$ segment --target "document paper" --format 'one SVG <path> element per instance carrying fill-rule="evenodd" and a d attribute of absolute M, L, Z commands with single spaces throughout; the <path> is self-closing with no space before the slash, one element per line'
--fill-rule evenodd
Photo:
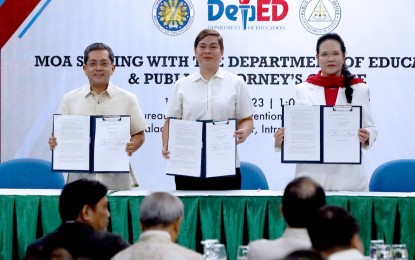
<path fill-rule="evenodd" d="M 283 160 L 292 161 L 319 161 L 321 156 L 320 153 L 320 106 L 284 106 L 284 132 L 283 153 L 282 151 Z"/>
<path fill-rule="evenodd" d="M 130 142 L 130 117 L 119 117 L 121 116 L 107 117 L 95 117 L 95 128 L 96 126 L 94 142 L 94 172 L 129 172 L 129 157 L 125 151 L 127 142 Z"/>
<path fill-rule="evenodd" d="M 236 120 L 216 121 L 217 122 L 209 121 L 202 122 L 200 121 L 188 121 L 184 120 L 170 119 L 168 149 L 170 153 L 170 158 L 167 162 L 167 166 L 166 170 L 167 174 L 195 177 L 211 177 L 235 175 L 236 144 L 234 135 L 236 124 Z"/>
<path fill-rule="evenodd" d="M 215 177 L 222 176 L 235 175 L 236 146 L 234 134 L 236 127 L 236 120 L 228 120 L 230 121 L 208 122 L 206 124 L 206 177 Z"/>
<path fill-rule="evenodd" d="M 284 140 L 282 148 L 282 155 L 281 159 L 283 163 L 334 163 L 357 164 L 361 164 L 361 145 L 358 136 L 358 130 L 361 126 L 361 106 L 284 106 L 283 111 Z"/>
<path fill-rule="evenodd" d="M 193 121 L 170 119 L 169 126 L 169 132 L 168 149 L 170 153 L 170 159 L 167 160 L 167 165 L 166 172 L 172 174 L 197 177 L 200 177 L 201 170 L 202 142 L 202 135 L 203 125 L 201 122 Z"/>
<path fill-rule="evenodd" d="M 360 118 L 360 107 L 323 107 L 324 115 L 324 131 L 323 135 L 324 143 L 324 163 L 361 163 L 360 142 L 358 136 L 358 130 L 361 126 L 359 118 Z"/>
<path fill-rule="evenodd" d="M 129 158 L 125 150 L 127 144 L 130 140 L 130 116 L 100 116 L 78 115 L 54 115 L 54 135 L 57 141 L 57 145 L 53 152 L 52 162 L 53 170 L 57 171 L 82 172 L 88 173 L 92 172 L 129 173 Z"/>
<path fill-rule="evenodd" d="M 53 169 L 80 170 L 88 171 L 90 166 L 89 162 L 90 144 L 90 116 L 74 115 L 54 115 L 53 127 L 54 129 L 54 136 L 57 140 L 57 145 L 53 151 Z"/>

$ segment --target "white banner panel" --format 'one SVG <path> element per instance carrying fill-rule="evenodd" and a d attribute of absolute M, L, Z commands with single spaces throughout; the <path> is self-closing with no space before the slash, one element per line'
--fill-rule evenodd
<path fill-rule="evenodd" d="M 175 188 L 173 177 L 165 175 L 165 162 L 161 154 L 161 130 L 164 120 L 163 112 L 175 80 L 199 69 L 194 58 L 193 43 L 198 31 L 208 27 L 218 30 L 224 38 L 225 52 L 223 67 L 244 77 L 256 108 L 254 133 L 238 147 L 241 160 L 255 163 L 265 172 L 271 189 L 283 189 L 294 173 L 294 165 L 280 164 L 280 154 L 273 150 L 273 133 L 281 124 L 281 104 L 294 104 L 294 86 L 319 70 L 315 57 L 315 45 L 319 35 L 331 31 L 341 34 L 346 44 L 350 71 L 362 78 L 370 85 L 372 114 L 379 131 L 378 140 L 370 150 L 363 152 L 368 176 L 380 163 L 395 159 L 415 157 L 415 141 L 413 137 L 415 89 L 412 85 L 415 79 L 415 31 L 406 29 L 413 25 L 414 1 L 379 1 L 299 0 L 294 1 L 274 0 L 148 0 L 144 1 L 130 0 L 117 1 L 105 0 L 91 0 L 79 1 L 67 0 L 53 1 L 47 0 L 40 3 L 1 50 L 1 161 L 22 157 L 51 158 L 47 140 L 52 131 L 52 119 L 63 94 L 87 82 L 82 69 L 83 50 L 92 42 L 104 42 L 114 49 L 117 67 L 111 82 L 136 94 L 147 119 L 146 141 L 140 150 L 132 156 L 132 166 L 141 188 L 153 190 L 170 190 Z"/>

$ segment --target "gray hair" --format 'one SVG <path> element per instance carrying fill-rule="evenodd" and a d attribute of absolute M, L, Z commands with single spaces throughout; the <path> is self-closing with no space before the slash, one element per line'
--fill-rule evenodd
<path fill-rule="evenodd" d="M 178 218 L 183 217 L 184 211 L 184 207 L 182 201 L 177 197 L 173 195 L 166 192 L 154 192 L 143 199 L 140 206 L 140 221 L 143 226 L 149 227 L 158 226 L 156 225 L 168 226 L 174 223 Z"/>

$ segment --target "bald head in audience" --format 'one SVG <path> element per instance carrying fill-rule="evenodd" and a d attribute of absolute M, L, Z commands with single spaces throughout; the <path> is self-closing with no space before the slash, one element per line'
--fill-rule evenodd
<path fill-rule="evenodd" d="M 284 193 L 282 200 L 281 213 L 286 221 L 288 226 L 294 228 L 306 228 L 312 214 L 314 214 L 318 209 L 326 204 L 326 198 L 325 193 L 322 187 L 309 177 L 299 177 L 290 182 L 286 187 Z"/>

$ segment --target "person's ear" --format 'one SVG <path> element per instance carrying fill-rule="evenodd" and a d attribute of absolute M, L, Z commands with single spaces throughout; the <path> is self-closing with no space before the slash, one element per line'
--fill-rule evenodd
<path fill-rule="evenodd" d="M 352 248 L 354 248 L 358 250 L 362 253 L 364 253 L 364 247 L 359 235 L 360 234 L 356 234 L 352 236 L 351 244 Z"/>
<path fill-rule="evenodd" d="M 171 227 L 171 232 L 174 234 L 171 234 L 172 238 L 173 243 L 174 242 L 176 241 L 180 231 L 181 224 L 182 218 L 180 217 L 178 217 L 174 222 Z"/>
<path fill-rule="evenodd" d="M 281 204 L 279 208 L 280 214 L 282 217 L 283 219 L 284 217 L 284 215 L 283 210 Z"/>
<path fill-rule="evenodd" d="M 89 223 L 91 221 L 92 217 L 92 210 L 88 205 L 84 205 L 81 210 L 80 215 L 81 221 L 84 222 Z"/>
<path fill-rule="evenodd" d="M 180 231 L 180 230 L 182 219 L 181 217 L 178 217 L 174 223 L 174 230 L 177 234 L 178 235 Z"/>

